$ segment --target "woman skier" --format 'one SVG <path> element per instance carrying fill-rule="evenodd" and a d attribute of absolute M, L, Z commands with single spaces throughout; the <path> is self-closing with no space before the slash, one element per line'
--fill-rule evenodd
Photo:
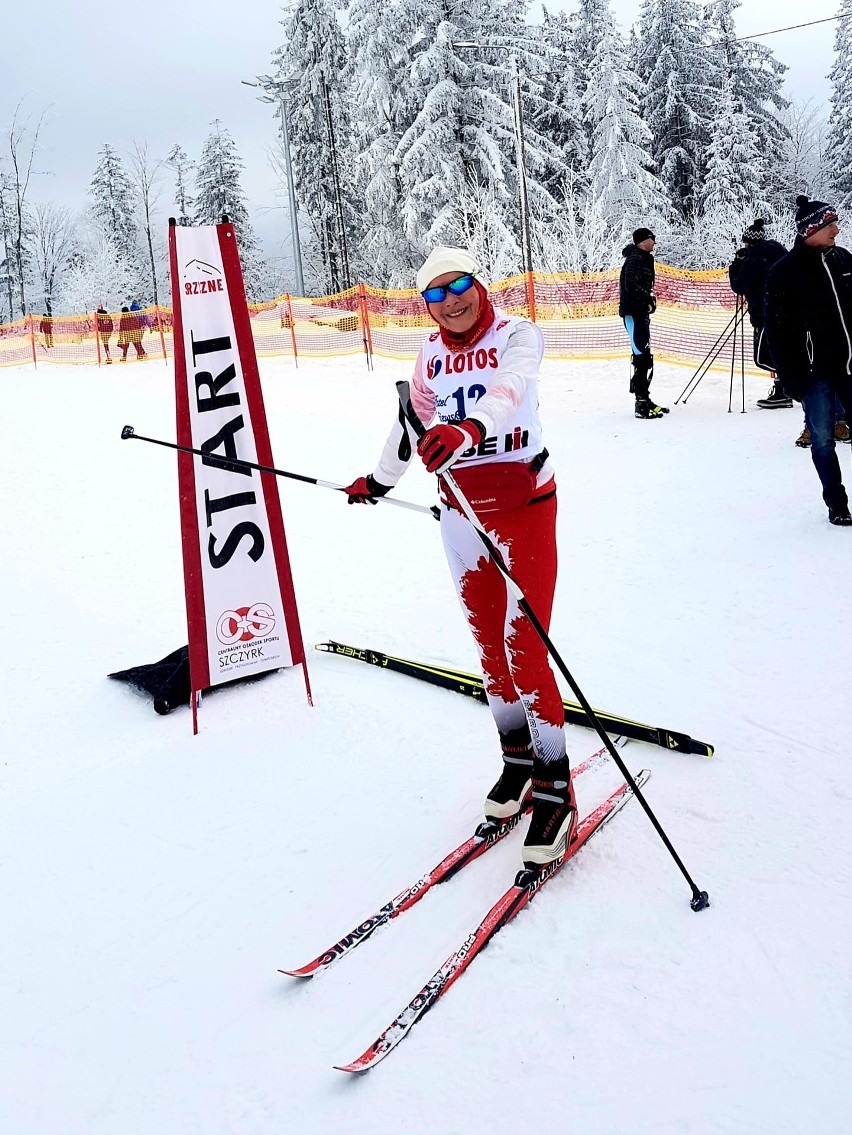
<path fill-rule="evenodd" d="M 373 503 L 397 484 L 416 451 L 430 473 L 439 474 L 442 538 L 456 589 L 479 652 L 488 702 L 500 736 L 504 769 L 485 800 L 485 817 L 501 822 L 523 810 L 532 793 L 532 816 L 523 851 L 525 866 L 536 868 L 562 857 L 576 833 L 577 812 L 566 748 L 562 697 L 549 663 L 547 651 L 440 474 L 449 469 L 544 628 L 549 626 L 557 573 L 556 524 L 557 502 L 554 474 L 542 442 L 537 383 L 543 352 L 542 332 L 531 322 L 494 308 L 483 283 L 476 278 L 479 265 L 468 250 L 436 247 L 417 273 L 417 287 L 437 328 L 425 341 L 416 360 L 411 388 L 413 409 L 427 429 L 419 443 L 403 413 L 399 414 L 373 473 L 358 478 L 346 489 L 350 503 Z"/>

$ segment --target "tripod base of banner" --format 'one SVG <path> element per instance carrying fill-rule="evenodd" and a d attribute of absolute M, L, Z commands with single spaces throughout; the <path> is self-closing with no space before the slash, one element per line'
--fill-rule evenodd
<path fill-rule="evenodd" d="M 278 673 L 280 668 L 236 679 L 204 691 L 196 691 L 194 697 L 191 689 L 188 652 L 188 646 L 183 646 L 155 663 L 140 665 L 109 674 L 110 678 L 127 683 L 152 696 L 154 709 L 157 714 L 165 715 L 182 706 L 192 706 L 194 725 L 196 720 L 196 712 L 201 703 L 203 693 L 259 681 L 271 674 Z"/>

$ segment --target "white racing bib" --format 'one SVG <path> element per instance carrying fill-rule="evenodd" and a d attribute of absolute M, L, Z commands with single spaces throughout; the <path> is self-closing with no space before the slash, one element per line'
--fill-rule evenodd
<path fill-rule="evenodd" d="M 488 435 L 477 445 L 464 452 L 459 459 L 459 463 L 472 465 L 489 461 L 530 460 L 543 449 L 538 406 L 538 359 L 515 359 L 510 369 L 500 366 L 513 331 L 524 325 L 538 335 L 538 329 L 527 321 L 498 312 L 494 324 L 470 350 L 450 351 L 444 345 L 437 330 L 423 344 L 415 369 L 415 383 L 421 396 L 434 397 L 434 414 L 440 423 L 456 422 L 471 417 L 484 422 Z M 499 423 L 494 426 L 496 400 L 491 395 L 499 395 Z M 481 402 L 481 415 L 477 413 L 477 405 Z"/>

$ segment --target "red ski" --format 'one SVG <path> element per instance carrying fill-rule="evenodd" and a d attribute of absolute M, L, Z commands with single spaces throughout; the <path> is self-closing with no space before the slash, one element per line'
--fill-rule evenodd
<path fill-rule="evenodd" d="M 379 928 L 416 904 L 435 886 L 448 880 L 499 842 L 517 826 L 521 818 L 519 814 L 504 821 L 491 820 L 480 824 L 475 833 L 451 852 L 428 873 L 382 906 L 372 915 L 359 924 L 337 942 L 307 964 L 295 969 L 278 969 L 280 973 L 293 977 L 309 978 L 346 956 L 366 940 Z M 602 747 L 574 769 L 571 776 L 578 777 L 607 756 L 607 749 Z M 615 744 L 624 745 L 624 739 L 617 738 Z M 531 803 L 524 811 L 530 811 Z"/>
<path fill-rule="evenodd" d="M 538 892 L 633 796 L 632 788 L 625 783 L 580 822 L 576 839 L 570 846 L 565 856 L 540 870 L 523 870 L 517 875 L 515 882 L 495 904 L 479 925 L 451 955 L 395 1019 L 361 1055 L 348 1064 L 334 1066 L 339 1070 L 352 1073 L 367 1071 L 376 1065 L 405 1038 L 413 1027 L 465 971 L 490 940 L 530 902 Z M 651 774 L 644 769 L 633 779 L 640 788 Z"/>

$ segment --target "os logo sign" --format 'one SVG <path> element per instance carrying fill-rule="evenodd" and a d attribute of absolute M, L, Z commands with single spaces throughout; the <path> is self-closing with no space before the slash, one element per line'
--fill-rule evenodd
<path fill-rule="evenodd" d="M 254 605 L 224 612 L 219 618 L 216 630 L 219 641 L 226 646 L 232 646 L 239 642 L 249 642 L 256 638 L 260 638 L 270 634 L 277 624 L 271 607 L 265 603 L 256 603 Z"/>

